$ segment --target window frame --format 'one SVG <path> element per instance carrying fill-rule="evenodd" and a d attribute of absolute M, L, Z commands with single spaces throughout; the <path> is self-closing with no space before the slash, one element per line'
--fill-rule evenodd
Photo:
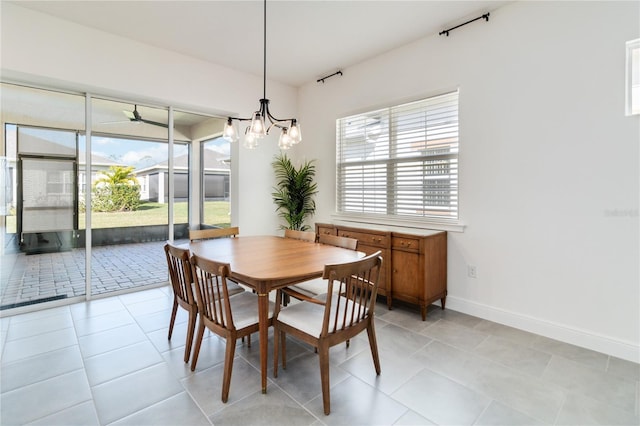
<path fill-rule="evenodd" d="M 640 115 L 640 38 L 626 42 L 626 53 L 625 104 L 625 111 L 627 116 L 636 115 Z M 634 87 L 634 67 L 636 71 L 635 76 L 637 80 Z M 634 110 L 634 104 L 636 105 Z"/>
<path fill-rule="evenodd" d="M 410 102 L 392 105 L 338 118 L 336 122 L 336 190 L 334 220 L 427 229 L 440 229 L 460 232 L 464 230 L 459 214 L 459 88 Z M 361 208 L 349 209 L 349 200 L 354 205 L 366 198 L 364 194 L 353 196 L 348 194 L 349 166 L 380 168 L 379 182 L 386 181 L 384 190 L 380 191 L 380 183 L 372 189 L 378 199 L 362 204 Z M 348 128 L 357 122 L 365 129 L 372 122 L 371 117 L 380 117 L 382 141 L 376 140 L 371 151 L 364 153 L 367 149 L 368 130 L 364 130 L 362 136 L 353 136 L 353 130 Z M 403 132 L 400 124 L 403 120 L 409 123 L 412 116 L 417 116 L 419 125 Z M 454 112 L 447 112 L 445 125 L 433 119 L 434 113 L 438 113 L 447 108 Z M 367 177 L 373 178 L 377 172 L 364 171 L 354 174 L 356 180 L 364 182 Z M 435 188 L 444 181 L 446 190 L 444 209 L 441 196 Z M 432 131 L 443 127 L 449 135 L 431 136 Z M 419 203 L 415 205 L 415 186 L 422 186 Z M 429 170 L 433 171 L 443 166 L 447 173 L 430 175 Z M 441 181 L 437 184 L 428 186 L 429 176 Z M 420 134 L 423 139 L 414 140 L 414 136 L 406 136 L 412 132 Z M 407 181 L 413 181 L 414 189 L 406 190 Z M 427 168 L 426 164 L 435 160 L 442 162 Z M 404 186 L 404 196 L 398 196 L 398 189 Z M 358 187 L 364 193 L 367 189 L 365 183 Z M 404 166 L 404 175 L 397 171 Z M 359 159 L 349 158 L 350 154 L 354 157 L 361 155 Z M 351 154 L 360 150 L 360 154 Z M 406 166 L 411 163 L 415 166 Z"/>

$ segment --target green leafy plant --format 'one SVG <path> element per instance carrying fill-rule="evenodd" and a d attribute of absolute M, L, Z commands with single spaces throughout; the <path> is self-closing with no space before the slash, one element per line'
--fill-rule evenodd
<path fill-rule="evenodd" d="M 100 171 L 101 176 L 95 181 L 94 186 L 98 186 L 101 184 L 113 185 L 122 184 L 138 184 L 136 176 L 134 172 L 134 166 L 110 166 L 107 171 Z"/>
<path fill-rule="evenodd" d="M 101 171 L 101 176 L 96 180 L 93 187 L 92 210 L 99 212 L 134 211 L 140 206 L 140 186 L 135 175 L 133 167 L 116 166 L 112 166 L 106 171 Z"/>
<path fill-rule="evenodd" d="M 303 230 L 304 231 L 312 228 L 304 223 L 307 218 L 315 213 L 315 202 L 313 197 L 317 192 L 317 185 L 314 181 L 315 173 L 315 167 L 313 160 L 307 161 L 298 168 L 294 166 L 289 158 L 285 154 L 281 154 L 276 157 L 272 163 L 276 177 L 276 185 L 272 194 L 276 209 L 280 217 L 286 221 L 287 226 L 282 225 L 281 229 Z"/>

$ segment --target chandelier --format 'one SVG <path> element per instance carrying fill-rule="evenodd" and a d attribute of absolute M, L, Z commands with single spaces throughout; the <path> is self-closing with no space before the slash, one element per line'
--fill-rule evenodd
<path fill-rule="evenodd" d="M 251 149 L 257 148 L 260 139 L 267 135 L 274 127 L 280 129 L 281 133 L 279 139 L 278 145 L 280 149 L 288 149 L 301 141 L 301 132 L 300 127 L 295 118 L 281 119 L 274 117 L 269 110 L 269 99 L 266 98 L 266 0 L 264 0 L 264 32 L 263 71 L 263 97 L 259 100 L 260 106 L 258 110 L 253 113 L 251 118 L 246 118 L 228 117 L 224 128 L 222 137 L 230 142 L 235 142 L 239 140 L 239 134 L 237 126 L 237 122 L 247 121 L 251 122 L 244 132 L 244 147 Z"/>

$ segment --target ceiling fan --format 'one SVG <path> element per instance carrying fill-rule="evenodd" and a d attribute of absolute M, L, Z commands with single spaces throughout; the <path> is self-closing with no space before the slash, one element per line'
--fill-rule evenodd
<path fill-rule="evenodd" d="M 161 127 L 168 128 L 168 125 L 163 123 L 144 119 L 140 114 L 137 109 L 137 105 L 134 105 L 133 111 L 125 110 L 122 111 L 128 120 L 121 121 L 117 121 L 103 122 L 100 124 L 116 124 L 133 122 L 134 123 L 144 123 Z"/>
<path fill-rule="evenodd" d="M 137 105 L 134 105 L 134 110 L 132 111 L 123 110 L 123 112 L 131 122 L 140 122 L 167 128 L 169 126 L 166 124 L 154 121 L 144 119 L 139 113 L 137 110 Z"/>

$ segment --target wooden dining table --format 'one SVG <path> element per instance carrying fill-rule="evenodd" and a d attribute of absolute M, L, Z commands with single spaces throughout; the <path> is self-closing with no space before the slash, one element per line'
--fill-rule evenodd
<path fill-rule="evenodd" d="M 222 238 L 193 242 L 189 243 L 189 249 L 199 257 L 230 264 L 230 277 L 235 280 L 250 287 L 257 292 L 258 300 L 259 338 L 262 386 L 262 391 L 266 394 L 267 384 L 268 338 L 269 316 L 269 293 L 273 290 L 322 276 L 325 265 L 354 261 L 363 257 L 365 253 L 334 246 L 275 236 L 241 236 L 233 238 Z"/>

